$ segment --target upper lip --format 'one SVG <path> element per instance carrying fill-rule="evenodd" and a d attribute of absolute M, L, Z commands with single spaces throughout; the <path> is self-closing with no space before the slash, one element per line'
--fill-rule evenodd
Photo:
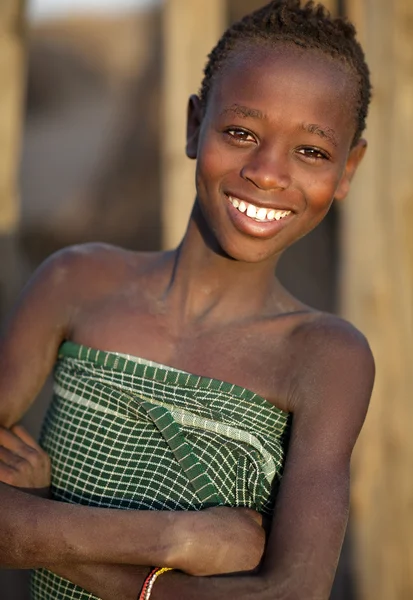
<path fill-rule="evenodd" d="M 254 199 L 245 197 L 244 195 L 240 195 L 236 193 L 226 192 L 225 193 L 226 196 L 245 202 L 247 204 L 252 204 L 257 207 L 267 209 L 265 210 L 286 211 L 295 212 L 292 207 L 276 205 L 275 202 L 270 204 L 271 203 L 263 203 Z"/>

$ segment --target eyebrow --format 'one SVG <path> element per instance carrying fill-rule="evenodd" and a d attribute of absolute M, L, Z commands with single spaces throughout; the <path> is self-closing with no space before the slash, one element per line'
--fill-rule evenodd
<path fill-rule="evenodd" d="M 302 123 L 302 129 L 307 132 L 311 134 L 315 134 L 322 138 L 331 142 L 335 146 L 339 145 L 338 144 L 335 132 L 334 130 L 328 127 L 323 127 L 317 124 L 308 124 Z"/>
<path fill-rule="evenodd" d="M 248 118 L 265 119 L 266 115 L 262 111 L 258 109 L 254 109 L 243 105 L 234 104 L 230 107 L 226 108 L 222 111 L 221 115 L 226 115 L 224 114 L 232 113 L 243 118 Z"/>
<path fill-rule="evenodd" d="M 267 117 L 261 110 L 237 104 L 233 104 L 233 105 L 223 110 L 221 116 L 230 113 L 234 114 L 242 118 L 253 118 L 263 120 L 267 119 Z M 332 128 L 326 127 L 316 124 L 310 124 L 302 123 L 301 128 L 308 133 L 317 135 L 323 139 L 330 141 L 334 146 L 338 146 L 337 138 L 335 132 Z"/>

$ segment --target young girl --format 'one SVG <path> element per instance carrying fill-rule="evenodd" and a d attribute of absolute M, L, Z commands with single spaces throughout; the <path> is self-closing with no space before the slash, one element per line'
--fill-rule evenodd
<path fill-rule="evenodd" d="M 35 599 L 73 598 L 217 600 L 226 598 L 319 600 L 328 599 L 348 518 L 350 457 L 365 417 L 374 378 L 373 360 L 365 338 L 347 322 L 307 307 L 284 290 L 273 274 L 281 252 L 321 222 L 334 200 L 343 200 L 366 147 L 362 135 L 370 97 L 369 73 L 353 27 L 310 2 L 301 8 L 298 0 L 276 0 L 229 28 L 209 57 L 201 92 L 189 99 L 187 156 L 197 161 L 195 202 L 184 239 L 175 251 L 145 255 L 98 244 L 67 249 L 48 259 L 29 284 L 10 320 L 1 345 L 0 378 L 0 472 L 1 478 L 0 563 L 13 568 L 37 568 L 32 589 Z M 16 424 L 32 402 L 56 361 L 55 396 L 44 425 L 41 448 Z M 44 449 L 52 460 L 52 501 L 14 488 L 43 488 L 49 486 L 49 464 Z M 177 569 L 153 572 L 147 578 L 150 565 Z"/>

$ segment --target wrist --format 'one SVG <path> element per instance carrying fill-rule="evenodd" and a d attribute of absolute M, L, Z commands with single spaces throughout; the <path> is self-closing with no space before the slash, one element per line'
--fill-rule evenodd
<path fill-rule="evenodd" d="M 160 533 L 161 547 L 161 552 L 158 559 L 151 564 L 174 569 L 184 570 L 187 563 L 188 550 L 191 546 L 193 542 L 194 522 L 194 513 L 186 511 L 170 511 L 162 513 L 164 517 L 164 528 L 162 533 Z"/>
<path fill-rule="evenodd" d="M 183 527 L 181 523 L 181 513 L 166 511 L 145 511 L 110 509 L 69 505 L 52 502 L 53 508 L 58 514 L 58 528 L 61 533 L 61 542 L 64 560 L 70 562 L 135 565 L 150 567 L 154 565 L 173 567 L 180 561 Z"/>

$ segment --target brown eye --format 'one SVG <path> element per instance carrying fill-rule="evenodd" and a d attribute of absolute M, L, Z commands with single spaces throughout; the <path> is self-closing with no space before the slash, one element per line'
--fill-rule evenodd
<path fill-rule="evenodd" d="M 255 139 L 253 135 L 249 132 L 243 129 L 233 128 L 226 130 L 226 134 L 232 138 L 234 140 L 240 142 L 255 142 Z"/>
<path fill-rule="evenodd" d="M 327 160 L 329 159 L 329 155 L 325 152 L 317 148 L 311 147 L 303 147 L 298 150 L 298 153 L 307 158 L 314 161 L 319 160 Z"/>

